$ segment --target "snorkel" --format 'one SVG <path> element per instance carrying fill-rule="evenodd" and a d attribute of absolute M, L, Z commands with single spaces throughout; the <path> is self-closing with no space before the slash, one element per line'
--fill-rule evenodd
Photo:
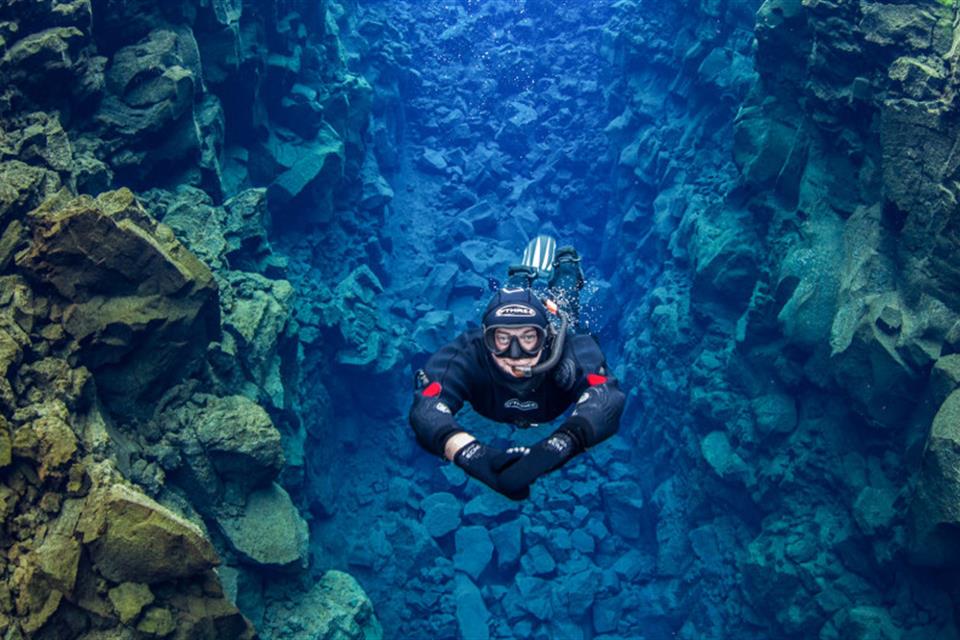
<path fill-rule="evenodd" d="M 565 316 L 559 313 L 556 303 L 552 300 L 547 300 L 545 304 L 546 309 L 554 315 L 559 317 L 561 321 L 559 330 L 554 329 L 552 323 L 550 326 L 550 332 L 553 337 L 551 348 L 552 349 L 551 356 L 544 362 L 531 367 L 521 366 L 512 366 L 510 367 L 522 377 L 529 378 L 549 370 L 556 366 L 562 356 L 568 327 L 568 322 Z"/>
<path fill-rule="evenodd" d="M 511 368 L 523 377 L 529 378 L 552 369 L 559 361 L 562 355 L 568 326 L 568 320 L 561 316 L 561 324 L 559 330 L 551 329 L 553 336 L 552 352 L 547 361 L 530 367 L 523 367 L 511 366 Z"/>
<path fill-rule="evenodd" d="M 531 378 L 556 366 L 562 357 L 569 322 L 554 300 L 540 298 L 528 287 L 504 287 L 497 292 L 486 308 L 481 325 L 484 345 L 502 371 L 517 378 Z M 515 331 L 525 327 L 536 329 L 541 337 L 539 347 L 535 352 L 533 344 L 523 345 L 520 339 L 530 339 Z M 497 330 L 511 330 L 509 342 L 497 342 Z M 549 342 L 551 346 L 551 356 L 544 362 L 535 364 Z M 556 317 L 560 320 L 559 330 L 555 325 Z M 516 364 L 507 362 L 512 359 Z"/>

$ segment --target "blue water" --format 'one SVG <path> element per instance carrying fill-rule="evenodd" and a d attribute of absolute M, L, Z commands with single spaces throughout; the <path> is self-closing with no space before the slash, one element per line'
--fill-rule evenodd
<path fill-rule="evenodd" d="M 857 535 L 851 511 L 856 494 L 837 477 L 871 477 L 881 495 L 902 478 L 898 465 L 884 471 L 869 439 L 835 435 L 837 426 L 856 420 L 838 396 L 795 381 L 773 364 L 779 345 L 771 340 L 752 361 L 738 353 L 738 338 L 753 290 L 754 229 L 743 221 L 766 210 L 742 212 L 732 154 L 734 118 L 751 85 L 755 2 L 694 4 L 451 0 L 447 2 L 364 2 L 357 11 L 355 40 L 345 35 L 350 69 L 371 81 L 375 98 L 364 163 L 375 161 L 394 194 L 384 209 L 340 211 L 337 225 L 278 241 L 293 262 L 299 290 L 344 280 L 359 263 L 367 266 L 382 286 L 361 287 L 371 299 L 350 311 L 359 336 L 330 333 L 304 354 L 306 411 L 311 437 L 306 444 L 303 492 L 312 514 L 311 570 L 346 569 L 363 585 L 389 638 L 548 638 L 612 640 L 623 638 L 895 638 L 891 615 L 916 627 L 912 637 L 953 637 L 948 605 L 907 614 L 920 593 L 943 594 L 926 578 L 894 562 L 881 569 L 874 559 L 900 553 L 901 521 L 873 537 Z M 595 334 L 629 398 L 618 435 L 535 484 L 529 501 L 512 504 L 419 448 L 407 421 L 414 371 L 436 349 L 479 321 L 480 311 L 528 239 L 541 232 L 578 247 L 589 282 L 584 294 L 586 329 Z M 540 439 L 551 427 L 522 431 L 482 419 L 466 409 L 457 419 L 485 442 L 529 443 Z M 730 232 L 747 266 L 691 276 L 714 240 Z M 795 440 L 757 435 L 748 398 L 733 387 L 756 389 L 763 410 L 797 428 Z M 355 364 L 356 345 L 374 344 L 375 360 Z M 775 329 L 749 325 L 763 342 Z M 759 381 L 757 361 L 777 372 Z M 693 230 L 698 215 L 712 221 Z"/>
<path fill-rule="evenodd" d="M 389 238 L 393 254 L 379 273 L 387 290 L 379 299 L 380 322 L 412 326 L 415 340 L 406 363 L 378 376 L 366 371 L 333 369 L 327 446 L 309 454 L 336 497 L 334 514 L 313 521 L 315 567 L 348 568 L 369 593 L 388 638 L 578 638 L 636 628 L 651 614 L 636 608 L 640 577 L 653 568 L 652 549 L 639 542 L 652 533 L 630 447 L 638 422 L 636 408 L 628 408 L 620 435 L 536 484 L 529 502 L 513 504 L 417 447 L 407 421 L 413 366 L 469 325 L 474 327 L 495 283 L 505 279 L 506 260 L 516 261 L 528 238 L 546 232 L 579 249 L 588 280 L 583 324 L 599 336 L 612 365 L 618 364 L 619 304 L 628 292 L 615 293 L 616 253 L 612 230 L 605 228 L 612 206 L 616 153 L 602 130 L 612 118 L 604 89 L 615 80 L 601 50 L 604 26 L 612 16 L 609 3 L 469 2 L 388 3 L 361 6 L 360 19 L 388 20 L 411 57 L 398 103 L 387 105 L 387 115 L 402 110 L 403 123 L 390 131 L 392 148 L 377 154 L 396 195 L 385 215 L 381 238 Z M 552 425 L 521 431 L 480 418 L 467 409 L 458 416 L 462 425 L 485 441 L 531 442 L 546 436 Z M 429 290 L 431 271 L 444 265 L 457 267 L 456 282 L 446 296 Z M 426 150 L 440 154 L 450 165 L 446 171 L 429 167 L 422 159 Z M 373 55 L 356 63 L 359 71 L 388 75 Z M 448 309 L 453 319 L 430 328 L 423 318 Z M 464 258 L 464 242 L 472 252 L 497 251 L 490 260 Z M 643 623 L 652 638 L 666 623 Z"/>

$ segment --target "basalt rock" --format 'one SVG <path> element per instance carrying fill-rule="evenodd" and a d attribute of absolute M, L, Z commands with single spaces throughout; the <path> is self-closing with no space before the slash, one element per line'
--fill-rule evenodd
<path fill-rule="evenodd" d="M 218 518 L 218 524 L 232 547 L 244 561 L 269 568 L 295 570 L 306 566 L 308 534 L 307 525 L 298 512 L 286 491 L 276 483 L 268 487 L 253 492 L 248 495 L 242 512 L 238 516 L 223 515 Z"/>
<path fill-rule="evenodd" d="M 298 636 L 327 640 L 380 640 L 383 636 L 382 628 L 373 613 L 373 606 L 354 579 L 346 573 L 332 570 L 324 573 L 320 580 L 306 593 L 283 599 L 278 598 L 282 593 L 274 594 L 272 605 L 265 610 L 261 629 L 274 638 Z"/>
<path fill-rule="evenodd" d="M 345 10 L 338 4 L 211 2 L 75 2 L 0 3 L 0 239 L 0 469 L 0 632 L 16 637 L 150 637 L 249 638 L 254 632 L 226 598 L 213 571 L 215 544 L 232 563 L 299 570 L 306 561 L 306 525 L 291 496 L 272 481 L 296 479 L 282 469 L 302 469 L 304 431 L 298 428 L 298 341 L 286 264 L 270 247 L 271 210 L 285 225 L 307 210 L 328 223 L 344 200 L 358 199 L 364 135 L 374 96 L 366 80 L 348 73 L 336 23 Z M 391 195 L 374 161 L 363 173 L 369 187 L 364 212 L 382 215 Z M 141 205 L 122 186 L 150 190 Z M 368 605 L 361 627 L 376 624 Z M 261 525 L 282 523 L 268 539 Z M 164 392 L 183 382 L 185 391 Z"/>
<path fill-rule="evenodd" d="M 118 410 L 135 411 L 139 400 L 156 396 L 193 369 L 218 328 L 217 289 L 210 270 L 175 239 L 169 228 L 151 219 L 128 190 L 103 194 L 96 199 L 83 197 L 35 210 L 29 218 L 33 233 L 31 245 L 17 256 L 17 265 L 36 282 L 49 287 L 64 301 L 60 321 L 65 331 L 79 344 L 81 361 L 94 372 L 103 396 Z"/>
<path fill-rule="evenodd" d="M 16 160 L 11 160 L 0 163 L 0 222 L 4 223 L 37 207 L 45 200 L 60 190 L 62 183 L 58 175 L 52 171 Z"/>
<path fill-rule="evenodd" d="M 165 401 L 162 410 L 154 419 L 160 429 L 166 432 L 171 445 L 178 455 L 163 459 L 166 469 L 202 512 L 210 514 L 220 506 L 239 502 L 241 507 L 249 492 L 269 485 L 279 474 L 284 462 L 280 434 L 263 408 L 243 396 L 218 397 L 203 393 L 192 393 L 189 388 L 175 389 Z M 180 392 L 188 395 L 184 400 L 177 397 Z"/>
<path fill-rule="evenodd" d="M 117 484 L 92 492 L 77 526 L 95 569 L 103 576 L 118 583 L 134 581 L 149 584 L 198 574 L 216 565 L 219 561 L 213 547 L 197 526 L 171 512 L 135 490 Z M 170 558 L 177 558 L 176 562 L 170 562 Z"/>
<path fill-rule="evenodd" d="M 107 93 L 94 119 L 105 129 L 104 140 L 114 141 L 109 147 L 110 161 L 115 171 L 139 184 L 148 176 L 161 168 L 176 172 L 178 167 L 188 170 L 199 163 L 201 152 L 200 110 L 194 108 L 195 97 L 201 93 L 200 61 L 196 43 L 191 32 L 156 29 L 141 42 L 122 48 L 113 55 L 106 73 Z"/>
<path fill-rule="evenodd" d="M 960 566 L 960 554 L 956 552 L 957 540 L 956 530 L 960 519 L 960 486 L 955 471 L 960 463 L 956 452 L 960 442 L 960 392 L 954 391 L 945 400 L 934 418 L 925 447 L 919 481 L 911 506 L 910 531 L 910 550 L 913 561 L 921 565 L 936 566 Z"/>

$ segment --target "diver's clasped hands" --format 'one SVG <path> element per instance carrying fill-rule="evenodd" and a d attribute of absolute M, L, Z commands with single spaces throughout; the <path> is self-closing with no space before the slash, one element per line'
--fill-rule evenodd
<path fill-rule="evenodd" d="M 504 451 L 474 440 L 460 449 L 454 457 L 454 463 L 463 469 L 466 473 L 513 500 L 523 500 L 529 496 L 529 483 L 524 487 L 516 486 L 509 493 L 500 487 L 499 479 L 500 473 L 526 456 L 526 449 L 515 447 Z"/>
<path fill-rule="evenodd" d="M 530 485 L 541 476 L 560 467 L 581 450 L 576 438 L 562 427 L 552 435 L 529 447 L 512 447 L 504 451 L 475 440 L 461 448 L 454 458 L 454 462 L 470 475 L 512 500 L 522 500 L 529 497 Z"/>

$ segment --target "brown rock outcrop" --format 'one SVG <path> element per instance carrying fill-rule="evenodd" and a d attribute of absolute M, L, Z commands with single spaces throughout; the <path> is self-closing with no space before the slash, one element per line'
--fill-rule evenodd
<path fill-rule="evenodd" d="M 35 281 L 49 286 L 64 300 L 60 320 L 66 332 L 80 344 L 80 360 L 94 372 L 101 392 L 114 409 L 132 411 L 143 398 L 154 396 L 191 371 L 220 327 L 216 285 L 210 270 L 174 238 L 169 228 L 151 219 L 128 189 L 101 194 L 96 200 L 85 196 L 40 207 L 29 216 L 33 236 L 29 247 L 16 256 L 16 264 Z"/>

